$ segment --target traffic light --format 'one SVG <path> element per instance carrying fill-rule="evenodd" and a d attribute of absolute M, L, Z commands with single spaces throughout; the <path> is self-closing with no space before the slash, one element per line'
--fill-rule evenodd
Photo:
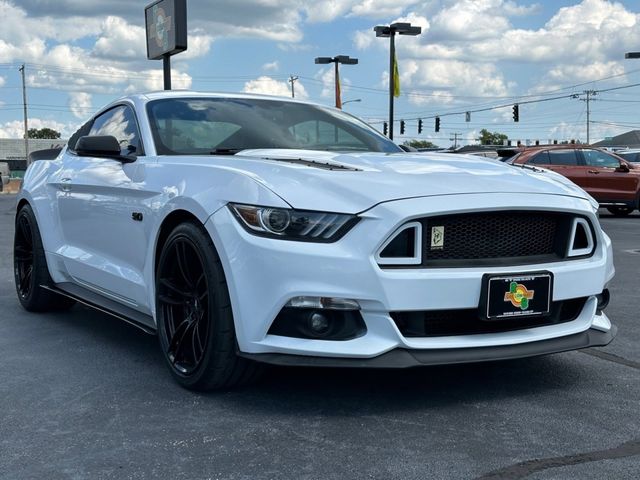
<path fill-rule="evenodd" d="M 402 120 L 400 122 L 400 134 L 404 134 L 405 132 L 405 122 L 406 121 Z"/>
<path fill-rule="evenodd" d="M 418 134 L 420 134 L 422 133 L 423 123 L 422 119 L 419 119 L 418 122 Z"/>
<path fill-rule="evenodd" d="M 439 132 L 440 130 L 440 119 L 439 117 L 435 117 L 435 132 Z"/>
<path fill-rule="evenodd" d="M 384 122 L 383 123 L 383 133 L 386 137 L 388 134 L 388 125 L 386 121 Z"/>
<path fill-rule="evenodd" d="M 513 106 L 513 118 L 514 122 L 519 122 L 519 106 L 520 105 L 516 104 L 514 105 Z"/>

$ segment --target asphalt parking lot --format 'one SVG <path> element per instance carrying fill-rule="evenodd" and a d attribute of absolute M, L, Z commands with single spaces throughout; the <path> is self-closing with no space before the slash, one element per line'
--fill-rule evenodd
<path fill-rule="evenodd" d="M 203 395 L 185 391 L 172 381 L 162 362 L 156 339 L 103 314 L 78 306 L 63 314 L 29 314 L 20 309 L 13 286 L 11 250 L 15 196 L 0 195 L 0 479 L 166 478 L 177 479 L 522 479 L 639 479 L 640 470 L 640 214 L 615 219 L 603 211 L 601 221 L 614 243 L 617 276 L 611 286 L 612 300 L 607 312 L 620 331 L 609 347 L 515 361 L 448 367 L 434 367 L 402 371 L 360 371 L 325 369 L 271 369 L 257 385 L 237 391 Z"/>

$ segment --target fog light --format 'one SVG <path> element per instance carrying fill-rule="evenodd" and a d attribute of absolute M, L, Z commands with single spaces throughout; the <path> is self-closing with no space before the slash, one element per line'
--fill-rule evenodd
<path fill-rule="evenodd" d="M 317 312 L 313 312 L 309 317 L 308 322 L 309 327 L 311 331 L 315 334 L 320 335 L 327 333 L 330 327 L 330 320 L 326 316 L 321 313 Z"/>
<path fill-rule="evenodd" d="M 273 322 L 268 332 L 271 335 L 318 340 L 342 341 L 354 339 L 365 334 L 367 330 L 360 312 L 356 310 L 339 310 L 307 308 L 293 308 L 289 306 L 282 309 Z"/>

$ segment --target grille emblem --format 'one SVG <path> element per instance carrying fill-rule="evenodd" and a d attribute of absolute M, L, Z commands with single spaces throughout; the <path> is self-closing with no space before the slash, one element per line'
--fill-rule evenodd
<path fill-rule="evenodd" d="M 435 226 L 431 228 L 431 250 L 441 250 L 444 245 L 444 226 Z"/>

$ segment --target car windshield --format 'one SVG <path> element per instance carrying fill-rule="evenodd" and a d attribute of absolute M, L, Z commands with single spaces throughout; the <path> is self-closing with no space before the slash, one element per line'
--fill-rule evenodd
<path fill-rule="evenodd" d="M 186 155 L 233 154 L 245 149 L 259 149 L 266 148 L 347 151 L 400 152 L 400 148 L 360 120 L 343 112 L 319 106 L 278 100 L 234 98 L 202 98 L 179 98 L 156 100 L 148 103 L 147 110 L 157 152 L 161 155 Z"/>

